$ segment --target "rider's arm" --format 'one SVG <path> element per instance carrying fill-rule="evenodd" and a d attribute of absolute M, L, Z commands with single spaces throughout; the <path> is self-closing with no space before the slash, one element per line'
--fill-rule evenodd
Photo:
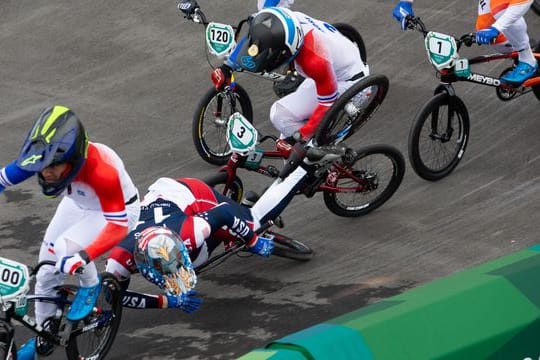
<path fill-rule="evenodd" d="M 90 261 L 95 259 L 120 243 L 122 239 L 126 237 L 128 233 L 128 220 L 125 205 L 124 196 L 118 171 L 113 165 L 99 158 L 88 159 L 87 162 L 92 161 L 95 163 L 89 165 L 88 171 L 92 171 L 88 176 L 88 184 L 93 188 L 97 195 L 105 218 L 107 222 L 105 226 L 95 239 L 85 250 Z"/>
<path fill-rule="evenodd" d="M 26 171 L 20 168 L 16 165 L 16 161 L 13 161 L 5 167 L 0 170 L 0 192 L 2 192 L 6 187 L 14 185 L 22 182 L 35 174 L 34 172 Z"/>
<path fill-rule="evenodd" d="M 256 236 L 247 221 L 231 204 L 225 203 L 221 203 L 209 210 L 199 213 L 194 216 L 190 216 L 184 221 L 180 230 L 180 237 L 183 239 L 186 246 L 190 251 L 200 247 L 209 236 L 225 226 L 249 244 L 256 240 Z"/>
<path fill-rule="evenodd" d="M 495 22 L 492 26 L 501 32 L 505 32 L 511 25 L 524 16 L 531 6 L 534 0 L 509 0 L 508 6 L 504 12 Z M 503 10 L 501 9 L 492 9 L 492 13 L 496 13 Z"/>
<path fill-rule="evenodd" d="M 330 56 L 326 53 L 327 51 L 323 44 L 319 42 L 313 30 L 306 34 L 303 45 L 294 62 L 302 69 L 306 76 L 314 80 L 316 88 L 318 103 L 312 114 L 306 123 L 300 130 L 303 139 L 308 139 L 312 137 L 316 129 L 324 114 L 335 101 L 337 98 L 338 92 L 336 75 L 329 60 Z"/>

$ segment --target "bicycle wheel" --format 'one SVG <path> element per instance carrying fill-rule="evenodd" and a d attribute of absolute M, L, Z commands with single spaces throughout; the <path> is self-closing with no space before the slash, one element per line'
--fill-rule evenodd
<path fill-rule="evenodd" d="M 456 96 L 451 96 L 444 92 L 434 96 L 424 105 L 416 116 L 410 131 L 408 141 L 409 160 L 414 170 L 421 178 L 431 181 L 437 181 L 451 173 L 459 163 L 464 154 L 468 142 L 470 125 L 468 112 L 462 100 Z"/>
<path fill-rule="evenodd" d="M 308 246 L 302 243 L 287 236 L 269 230 L 264 232 L 262 236 L 273 240 L 274 244 L 274 249 L 272 255 L 290 259 L 300 261 L 308 261 L 312 258 L 313 250 Z"/>
<path fill-rule="evenodd" d="M 212 88 L 205 94 L 198 104 L 192 120 L 192 136 L 196 150 L 203 160 L 211 164 L 218 165 L 224 165 L 227 161 L 231 153 L 226 137 L 227 122 L 230 115 L 238 111 L 252 123 L 253 111 L 251 101 L 246 91 L 240 85 L 236 84 L 235 91 L 228 93 L 222 92 Z"/>
<path fill-rule="evenodd" d="M 344 92 L 330 108 L 325 114 L 317 128 L 314 139 L 318 145 L 334 145 L 339 143 L 348 138 L 367 122 L 379 107 L 383 101 L 387 93 L 389 86 L 389 81 L 387 77 L 383 75 L 370 75 L 361 79 Z"/>
<path fill-rule="evenodd" d="M 214 174 L 207 177 L 203 180 L 206 184 L 214 188 L 218 192 L 232 199 L 236 202 L 240 203 L 242 199 L 243 193 L 243 185 L 241 180 L 239 177 L 235 177 L 230 187 L 226 187 L 227 177 L 227 172 L 218 172 Z"/>
<path fill-rule="evenodd" d="M 367 61 L 367 53 L 366 49 L 365 44 L 362 37 L 355 27 L 349 24 L 345 23 L 334 23 L 333 26 L 342 34 L 354 43 L 358 47 L 361 58 L 364 63 L 368 62 Z"/>
<path fill-rule="evenodd" d="M 111 347 L 115 338 L 120 324 L 122 311 L 121 294 L 121 289 L 119 284 L 116 279 L 112 274 L 105 272 L 101 274 L 101 291 L 95 306 L 95 310 L 86 318 L 78 322 L 77 326 L 72 332 L 66 348 L 66 353 L 69 360 L 83 359 L 104 359 Z"/>
<path fill-rule="evenodd" d="M 16 359 L 17 352 L 17 348 L 15 342 L 13 339 L 13 327 L 6 323 L 0 320 L 0 360 L 9 359 Z"/>
<path fill-rule="evenodd" d="M 394 147 L 387 145 L 372 145 L 360 149 L 350 154 L 350 159 L 345 159 L 342 163 L 336 164 L 330 170 L 325 183 L 335 189 L 331 191 L 324 191 L 323 195 L 325 204 L 332 213 L 344 217 L 356 217 L 364 215 L 376 209 L 386 202 L 398 189 L 402 181 L 405 171 L 405 161 L 402 154 Z"/>

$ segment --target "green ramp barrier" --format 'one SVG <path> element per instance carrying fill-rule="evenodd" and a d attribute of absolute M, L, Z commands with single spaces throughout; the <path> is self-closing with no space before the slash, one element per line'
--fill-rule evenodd
<path fill-rule="evenodd" d="M 528 249 L 491 261 L 471 269 L 443 278 L 323 323 L 298 332 L 268 344 L 265 350 L 260 349 L 242 356 L 242 360 L 261 359 L 253 356 L 262 351 L 287 351 L 306 359 L 415 360 L 430 359 L 465 360 L 488 359 L 520 360 L 540 358 L 540 244 Z M 282 359 L 267 357 L 263 359 Z"/>

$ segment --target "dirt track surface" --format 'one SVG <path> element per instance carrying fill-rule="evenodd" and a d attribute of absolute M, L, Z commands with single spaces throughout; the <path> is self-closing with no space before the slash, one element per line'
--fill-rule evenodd
<path fill-rule="evenodd" d="M 408 167 L 402 186 L 390 201 L 374 213 L 358 219 L 338 218 L 326 210 L 321 196 L 296 198 L 285 212 L 286 233 L 312 246 L 317 253 L 311 262 L 301 263 L 279 259 L 233 258 L 218 269 L 200 277 L 199 291 L 205 302 L 199 312 L 188 316 L 180 311 L 126 311 L 110 359 L 227 359 L 236 357 L 275 339 L 446 275 L 538 243 L 538 218 L 540 198 L 540 114 L 537 100 L 530 94 L 507 103 L 500 102 L 491 88 L 459 83 L 455 88 L 468 107 L 471 119 L 471 138 L 465 157 L 452 175 L 436 184 L 423 181 Z M 118 151 L 141 192 L 158 176 L 182 176 L 203 177 L 217 170 L 199 159 L 191 142 L 191 120 L 195 105 L 210 86 L 209 67 L 205 62 L 202 27 L 186 21 L 176 12 L 176 2 L 116 1 L 52 1 L 5 0 L 0 3 L 0 164 L 6 164 L 17 155 L 23 138 L 42 108 L 54 103 L 70 106 L 82 119 L 92 140 L 110 145 Z M 380 111 L 356 137 L 356 144 L 393 143 L 407 156 L 407 136 L 415 113 L 430 96 L 437 82 L 425 54 L 420 34 L 401 31 L 391 16 L 394 0 L 321 2 L 298 0 L 294 8 L 330 22 L 346 22 L 358 27 L 365 41 L 372 73 L 383 73 L 391 79 L 390 91 Z M 1 255 L 32 263 L 37 257 L 41 237 L 58 201 L 43 198 L 33 180 L 7 190 L 0 198 Z M 432 29 L 457 35 L 473 30 L 477 5 L 467 1 L 416 1 L 415 10 Z M 266 115 L 274 98 L 270 83 L 240 73 L 236 79 L 250 92 L 261 131 L 272 132 Z M 200 1 L 209 18 L 230 24 L 255 10 L 255 1 Z M 269 183 L 264 179 L 243 174 L 245 186 L 260 191 Z M 531 12 L 526 16 L 532 37 L 540 38 L 540 18 Z M 150 292 L 156 289 L 137 278 L 132 287 Z M 501 65 L 492 62 L 483 69 L 494 74 L 502 71 Z M 29 335 L 25 330 L 18 328 L 19 344 Z M 462 51 L 462 55 L 481 53 L 483 49 L 474 48 Z M 60 349 L 55 357 L 64 357 Z"/>

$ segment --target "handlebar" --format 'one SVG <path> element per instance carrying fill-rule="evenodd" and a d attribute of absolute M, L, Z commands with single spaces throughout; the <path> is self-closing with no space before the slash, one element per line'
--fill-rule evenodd
<path fill-rule="evenodd" d="M 209 22 L 208 22 L 206 17 L 204 13 L 200 8 L 199 4 L 194 0 L 188 0 L 184 1 L 178 2 L 177 9 L 183 13 L 185 18 L 194 22 L 204 24 L 202 25 L 207 26 Z"/>
<path fill-rule="evenodd" d="M 429 30 L 428 30 L 423 22 L 420 17 L 416 17 L 409 15 L 406 18 L 406 28 L 410 30 L 416 30 L 422 33 L 424 37 L 428 34 Z M 460 49 L 462 45 L 469 47 L 476 43 L 476 34 L 471 32 L 472 33 L 467 33 L 458 38 L 456 38 L 456 42 L 458 50 Z"/>
<path fill-rule="evenodd" d="M 30 276 L 35 276 L 41 267 L 46 265 L 55 266 L 56 264 L 56 262 L 55 261 L 45 260 L 40 262 L 36 265 L 36 266 L 30 269 Z"/>

